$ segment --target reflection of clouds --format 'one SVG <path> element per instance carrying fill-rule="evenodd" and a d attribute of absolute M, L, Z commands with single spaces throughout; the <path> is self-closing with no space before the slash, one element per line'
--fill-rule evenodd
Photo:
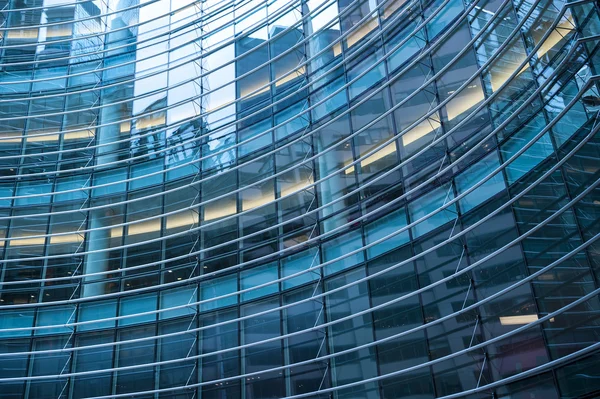
<path fill-rule="evenodd" d="M 328 6 L 316 15 L 312 16 L 309 20 L 309 33 L 313 33 L 326 27 L 330 30 L 334 30 L 341 31 L 337 17 L 339 13 L 337 2 L 335 1 L 330 5 Z M 308 0 L 307 3 L 308 8 L 311 13 L 328 0 Z M 326 25 L 332 20 L 334 22 L 330 25 Z"/>
<path fill-rule="evenodd" d="M 302 17 L 299 5 L 287 12 L 282 16 L 278 18 L 275 22 L 276 25 L 281 26 L 286 28 L 291 26 L 298 22 Z M 289 5 L 288 0 L 275 0 L 272 4 L 268 5 L 268 14 L 271 16 L 278 12 L 283 7 Z M 272 32 L 270 32 L 270 33 L 272 37 Z"/>
<path fill-rule="evenodd" d="M 204 162 L 208 164 L 208 169 L 214 167 L 221 168 L 231 164 L 236 160 L 236 150 L 233 146 L 235 145 L 235 136 L 229 132 L 225 137 L 222 134 L 214 135 L 218 137 L 209 136 L 209 140 L 207 144 L 208 151 L 204 150 L 205 156 L 209 156 L 212 152 L 218 152 L 228 148 L 230 149 L 219 154 L 211 157 Z"/>
<path fill-rule="evenodd" d="M 267 10 L 265 6 L 265 2 L 262 0 L 252 0 L 234 10 L 234 17 L 236 21 L 235 28 L 236 33 L 241 33 L 251 27 L 256 26 L 266 19 L 267 15 Z M 251 33 L 249 37 L 258 39 L 267 40 L 268 38 L 268 33 L 265 27 Z"/>

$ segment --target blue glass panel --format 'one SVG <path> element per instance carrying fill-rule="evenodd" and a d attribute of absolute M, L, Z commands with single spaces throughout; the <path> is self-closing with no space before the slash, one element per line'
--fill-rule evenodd
<path fill-rule="evenodd" d="M 313 117 L 316 121 L 328 115 L 347 103 L 345 91 L 342 90 L 314 108 L 312 111 Z M 326 84 L 315 94 L 314 103 L 319 102 L 329 96 L 344 84 L 344 79 L 342 77 Z"/>
<path fill-rule="evenodd" d="M 127 168 L 120 168 L 118 169 L 112 169 L 107 171 L 103 171 L 95 174 L 94 182 L 94 186 L 116 182 L 122 181 L 127 179 Z M 112 194 L 126 191 L 126 183 L 119 183 L 117 184 L 112 184 L 108 186 L 104 187 L 96 188 L 92 190 L 92 196 L 100 196 Z"/>
<path fill-rule="evenodd" d="M 198 295 L 197 296 L 198 291 L 197 287 L 192 286 L 190 287 L 178 287 L 161 292 L 161 309 L 164 309 L 196 302 Z M 163 319 L 187 315 L 196 313 L 197 305 L 196 305 L 160 313 L 159 319 Z"/>
<path fill-rule="evenodd" d="M 138 177 L 143 176 L 163 170 L 163 163 L 162 159 L 158 159 L 151 161 L 145 162 L 139 165 L 134 165 L 132 168 L 132 177 Z M 164 174 L 159 173 L 148 177 L 131 181 L 130 186 L 131 189 L 136 189 L 148 186 L 162 183 Z"/>
<path fill-rule="evenodd" d="M 249 270 L 243 271 L 240 273 L 241 281 L 241 289 L 246 289 L 278 279 L 278 272 L 277 263 L 270 263 L 258 267 L 254 267 Z M 241 299 L 244 301 L 256 298 L 274 293 L 278 291 L 278 283 L 277 283 L 258 289 L 252 290 L 241 295 Z"/>
<path fill-rule="evenodd" d="M 1 312 L 0 313 L 0 329 L 19 328 L 32 327 L 34 312 L 33 310 L 14 310 L 10 311 L 6 310 Z M 29 336 L 32 331 L 23 330 L 25 331 L 0 332 L 0 337 L 10 337 Z"/>
<path fill-rule="evenodd" d="M 429 34 L 429 38 L 432 39 L 449 26 L 451 23 L 464 9 L 462 1 L 458 0 L 451 0 L 441 11 L 437 13 L 435 17 L 430 20 L 427 24 L 427 29 Z M 435 1 L 430 8 L 432 14 L 437 8 L 442 1 Z"/>
<path fill-rule="evenodd" d="M 245 144 L 241 145 L 239 148 L 239 156 L 244 156 L 249 154 L 272 143 L 272 133 L 262 134 L 271 127 L 271 119 L 264 119 L 254 124 L 250 127 L 244 130 L 239 132 L 239 142 L 245 141 L 254 137 L 259 136 Z"/>
<path fill-rule="evenodd" d="M 78 321 L 89 321 L 109 318 L 116 316 L 116 310 L 117 306 L 116 301 L 100 301 L 102 302 L 83 303 L 79 305 L 79 314 Z M 77 327 L 77 331 L 85 331 L 103 328 L 109 328 L 114 327 L 116 321 L 107 321 L 99 323 L 93 323 L 82 325 Z"/>
<path fill-rule="evenodd" d="M 380 218 L 375 221 L 370 223 L 365 226 L 366 238 L 366 243 L 369 244 L 390 234 L 396 231 L 407 224 L 405 208 L 400 209 Z M 367 249 L 368 258 L 372 258 L 406 243 L 409 241 L 409 234 L 407 230 Z"/>
<path fill-rule="evenodd" d="M 44 326 L 64 324 L 74 321 L 74 306 L 68 307 L 51 307 L 41 308 L 38 312 L 36 320 L 36 326 Z M 35 335 L 66 333 L 71 332 L 73 327 L 72 328 L 64 327 L 57 327 L 59 328 L 44 329 L 36 330 Z"/>
<path fill-rule="evenodd" d="M 362 239 L 359 231 L 353 231 L 330 241 L 323 245 L 324 259 L 327 261 L 334 259 L 347 254 L 362 247 Z M 343 259 L 326 266 L 324 271 L 325 275 L 329 275 L 338 271 L 343 270 L 364 261 L 364 255 L 362 251 L 360 251 Z"/>
<path fill-rule="evenodd" d="M 441 207 L 455 197 L 450 184 L 446 185 L 439 187 L 424 195 L 417 201 L 411 202 L 408 209 L 411 219 L 411 223 Z M 455 219 L 456 217 L 456 205 L 454 204 L 424 220 L 412 228 L 413 235 L 417 237 L 427 233 L 442 225 Z"/>
<path fill-rule="evenodd" d="M 376 64 L 377 59 L 381 58 L 381 54 L 376 53 L 366 59 L 364 63 L 357 67 L 350 73 L 348 73 L 348 81 L 353 79 L 365 70 L 369 70 L 366 74 L 359 78 L 357 81 L 350 85 L 349 89 L 350 99 L 353 99 L 361 94 L 384 78 L 385 74 L 385 66 L 383 62 Z"/>
<path fill-rule="evenodd" d="M 75 190 L 80 189 L 85 186 L 85 187 L 89 187 L 89 181 L 87 177 L 71 176 L 66 177 L 57 179 L 57 182 L 55 191 L 60 191 Z M 58 195 L 54 197 L 56 201 L 67 201 L 88 198 L 87 193 L 89 192 L 78 190 L 80 191 L 75 191 Z"/>
<path fill-rule="evenodd" d="M 282 139 L 294 133 L 307 127 L 308 123 L 309 113 L 305 113 L 300 115 L 303 110 L 305 110 L 307 106 L 307 102 L 300 102 L 288 107 L 275 115 L 275 124 L 277 125 L 291 118 L 291 121 L 286 123 L 281 127 L 280 127 L 275 130 L 276 138 L 278 140 Z M 294 115 L 299 115 L 293 119 Z"/>
<path fill-rule="evenodd" d="M 234 274 L 214 279 L 201 283 L 201 300 L 205 300 L 213 298 L 237 291 L 237 275 Z M 237 303 L 237 295 L 232 295 L 232 296 L 201 304 L 201 310 L 206 311 L 215 309 L 221 307 L 232 305 Z"/>
<path fill-rule="evenodd" d="M 8 185 L 0 185 L 0 197 L 12 197 L 13 195 L 13 185 L 12 183 Z M 2 199 L 4 200 L 0 200 L 0 206 L 5 207 L 10 207 L 11 205 L 12 200 L 10 199 Z"/>
<path fill-rule="evenodd" d="M 157 303 L 156 300 L 156 293 L 140 295 L 130 297 L 126 297 L 121 300 L 119 316 L 129 315 L 156 310 Z M 118 325 L 123 326 L 139 323 L 153 321 L 156 319 L 156 314 L 150 314 L 142 316 L 120 319 Z"/>
<path fill-rule="evenodd" d="M 311 267 L 314 267 L 320 263 L 319 257 L 316 248 L 312 248 L 288 257 L 282 260 L 282 276 L 285 277 L 305 270 Z M 286 280 L 282 282 L 284 290 L 313 281 L 317 280 L 321 274 L 320 269 L 317 269 L 311 272 L 307 272 L 299 276 Z"/>
<path fill-rule="evenodd" d="M 44 181 L 30 182 L 23 182 L 18 184 L 17 189 L 17 196 L 37 195 L 51 192 L 52 188 L 52 183 L 45 180 Z M 20 198 L 15 200 L 15 205 L 20 206 L 26 205 L 41 204 L 45 204 L 50 202 L 50 196 L 35 196 L 37 197 L 24 198 Z"/>
<path fill-rule="evenodd" d="M 512 184 L 553 153 L 553 146 L 549 134 L 546 133 L 516 159 L 505 168 L 509 185 Z M 520 150 L 537 134 L 537 131 L 529 128 L 527 128 L 518 132 L 509 139 L 505 144 L 501 146 L 501 153 L 504 161 L 511 157 Z"/>
<path fill-rule="evenodd" d="M 405 63 L 420 50 L 423 46 L 423 42 L 416 37 L 412 37 L 396 50 L 388 59 L 388 65 L 390 70 L 394 70 Z"/>
<path fill-rule="evenodd" d="M 498 158 L 498 154 L 494 151 L 480 161 L 476 163 L 455 178 L 455 181 L 458 193 L 460 194 L 467 190 L 487 176 L 493 170 L 499 167 L 500 163 Z M 465 197 L 459 201 L 460 206 L 463 213 L 467 212 L 496 194 L 505 188 L 505 184 L 502 172 L 498 172 L 494 176 Z"/>

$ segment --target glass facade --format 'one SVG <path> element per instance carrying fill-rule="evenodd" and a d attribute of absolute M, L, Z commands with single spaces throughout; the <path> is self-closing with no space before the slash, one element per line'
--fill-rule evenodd
<path fill-rule="evenodd" d="M 159 398 L 181 399 L 324 398 L 348 399 L 429 398 L 592 398 L 600 395 L 600 8 L 595 0 L 27 0 L 0 0 L 0 399 Z"/>

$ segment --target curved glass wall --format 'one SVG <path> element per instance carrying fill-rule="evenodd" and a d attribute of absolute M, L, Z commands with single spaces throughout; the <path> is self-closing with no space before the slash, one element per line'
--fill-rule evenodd
<path fill-rule="evenodd" d="M 600 395 L 600 22 L 598 3 L 587 0 L 181 0 L 0 0 L 0 395 L 1 399 L 76 398 L 369 398 L 590 398 Z"/>

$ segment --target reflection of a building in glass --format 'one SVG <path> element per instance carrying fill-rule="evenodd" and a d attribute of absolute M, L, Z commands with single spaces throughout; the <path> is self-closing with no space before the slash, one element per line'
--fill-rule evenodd
<path fill-rule="evenodd" d="M 600 272 L 599 254 L 600 196 L 599 52 L 600 12 L 598 2 L 521 1 L 289 0 L 0 0 L 0 399 L 150 398 L 155 399 L 288 399 L 587 398 L 599 396 Z"/>

